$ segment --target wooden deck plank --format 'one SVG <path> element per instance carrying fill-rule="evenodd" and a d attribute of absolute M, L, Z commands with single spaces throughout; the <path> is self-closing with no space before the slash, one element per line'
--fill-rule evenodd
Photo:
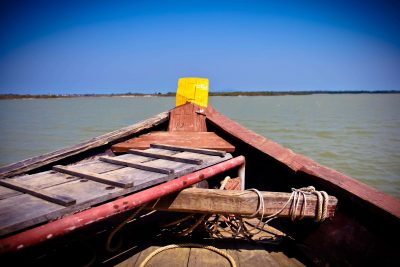
<path fill-rule="evenodd" d="M 89 180 L 81 179 L 82 180 L 77 180 L 70 183 L 60 185 L 45 189 L 45 190 L 54 194 L 62 194 L 67 195 L 75 199 L 77 204 L 85 203 L 98 197 L 106 196 L 113 193 L 118 192 L 124 189 L 120 188 Z"/>
<path fill-rule="evenodd" d="M 240 262 L 238 254 L 236 248 L 236 246 L 233 241 L 232 243 L 228 241 L 223 243 L 223 247 L 225 248 L 226 252 L 227 253 L 233 258 L 237 266 L 238 267 L 240 267 Z"/>
<path fill-rule="evenodd" d="M 137 262 L 140 256 L 141 252 L 141 251 L 133 255 L 127 259 L 122 262 L 118 264 L 114 265 L 114 267 L 131 267 L 136 266 L 136 262 Z"/>
<path fill-rule="evenodd" d="M 22 193 L 12 189 L 6 187 L 0 186 L 0 200 L 4 199 L 18 195 L 22 194 Z"/>
<path fill-rule="evenodd" d="M 149 148 L 145 150 L 147 151 L 147 152 L 160 154 L 163 155 L 174 155 L 178 153 L 175 151 L 168 150 L 156 148 Z"/>
<path fill-rule="evenodd" d="M 128 188 L 133 186 L 133 182 L 125 182 L 120 180 L 115 177 L 86 171 L 81 168 L 79 170 L 72 167 L 57 166 L 53 166 L 53 170 L 63 173 L 79 177 L 85 179 L 87 179 L 95 181 L 101 183 L 124 188 Z"/>
<path fill-rule="evenodd" d="M 73 180 L 77 180 L 78 178 L 70 176 L 71 175 L 59 173 L 54 171 L 47 171 L 45 172 L 39 173 L 31 175 L 26 175 L 13 178 L 9 180 L 14 180 L 21 184 L 25 185 L 42 189 L 64 183 L 69 182 Z"/>
<path fill-rule="evenodd" d="M 185 163 L 176 161 L 172 161 L 160 159 L 158 160 L 156 160 L 147 162 L 148 166 L 151 166 L 163 168 L 170 168 L 175 170 L 175 173 L 184 171 L 185 170 L 186 170 L 190 172 L 194 170 L 198 165 Z"/>
<path fill-rule="evenodd" d="M 105 162 L 102 161 L 98 159 L 92 161 L 83 163 L 82 164 L 70 165 L 78 169 L 83 168 L 87 171 L 102 174 L 100 173 L 104 173 L 118 169 L 123 168 L 123 166 L 121 166 Z"/>
<path fill-rule="evenodd" d="M 181 147 L 163 144 L 150 144 L 150 148 L 157 148 L 170 150 L 182 152 L 193 152 L 198 154 L 202 154 L 218 156 L 223 156 L 227 153 L 225 151 L 221 151 L 208 149 L 204 149 L 188 147 Z"/>
<path fill-rule="evenodd" d="M 72 198 L 67 195 L 61 194 L 54 194 L 41 189 L 26 185 L 24 185 L 12 179 L 0 179 L 0 185 L 6 187 L 25 193 L 29 194 L 36 197 L 61 205 L 66 206 L 70 206 L 76 203 L 76 200 Z"/>
<path fill-rule="evenodd" d="M 182 158 L 196 158 L 200 159 L 204 161 L 210 161 L 217 160 L 221 158 L 222 157 L 218 155 L 214 155 L 200 154 L 196 153 L 187 151 L 182 151 L 184 152 L 179 152 L 174 156 L 178 156 Z"/>
<path fill-rule="evenodd" d="M 239 259 L 239 265 L 242 267 L 249 266 L 264 266 L 279 267 L 279 263 L 261 246 L 243 242 L 239 242 L 241 243 L 236 245 L 237 254 Z"/>
<path fill-rule="evenodd" d="M 187 266 L 189 256 L 190 248 L 179 248 L 177 249 L 172 249 L 164 251 L 158 254 L 153 257 L 147 262 L 146 267 L 150 267 L 171 266 Z M 141 252 L 134 266 L 139 266 L 145 260 L 148 255 L 160 247 L 158 246 L 152 246 Z"/>
<path fill-rule="evenodd" d="M 212 132 L 153 132 L 144 135 L 121 143 L 116 144 L 112 146 L 112 151 L 120 153 L 126 152 L 130 149 L 137 149 L 141 150 L 148 149 L 152 143 L 157 144 L 162 144 L 174 146 L 216 150 L 229 152 L 233 152 L 236 148 L 219 136 Z"/>
<path fill-rule="evenodd" d="M 188 260 L 190 249 L 191 248 L 178 248 L 176 249 L 172 249 L 166 250 L 158 254 L 152 258 L 150 260 L 146 265 L 148 267 L 172 266 L 179 267 L 184 266 L 188 266 Z"/>
<path fill-rule="evenodd" d="M 76 204 L 70 207 L 66 207 L 49 202 L 30 195 L 24 194 L 14 197 L 0 200 L 0 236 L 41 222 L 54 219 L 68 213 L 87 208 L 94 204 L 119 196 L 125 189 L 109 186 L 89 180 L 80 179 L 67 183 L 44 189 L 44 190 L 54 194 L 64 194 L 76 199 Z"/>
<path fill-rule="evenodd" d="M 278 251 L 279 252 L 270 252 L 270 255 L 277 261 L 280 266 L 285 267 L 293 267 L 291 266 L 297 267 L 301 267 L 306 266 L 295 258 L 290 258 L 282 252 Z"/>
<path fill-rule="evenodd" d="M 185 158 L 179 157 L 175 155 L 174 156 L 168 155 L 164 155 L 156 153 L 151 153 L 151 152 L 133 149 L 129 149 L 128 153 L 138 155 L 155 158 L 156 159 L 165 159 L 165 160 L 181 162 L 191 164 L 201 165 L 203 162 L 204 161 L 194 158 Z"/>
<path fill-rule="evenodd" d="M 22 194 L 17 196 L 1 200 L 0 201 L 0 236 L 10 232 L 18 230 L 24 227 L 29 226 L 33 224 L 41 222 L 40 218 L 50 213 L 55 211 L 62 210 L 64 207 L 30 195 L 26 194 Z"/>
<path fill-rule="evenodd" d="M 200 248 L 191 248 L 189 257 L 188 266 L 195 267 L 227 267 L 231 266 L 228 260 L 223 256 L 212 251 L 206 249 Z M 226 250 L 222 250 L 222 251 L 226 252 Z"/>
<path fill-rule="evenodd" d="M 284 267 L 292 266 L 301 267 L 306 265 L 294 258 L 290 258 L 283 252 L 279 250 L 270 252 L 265 250 L 263 246 L 242 241 L 207 240 L 205 243 L 200 242 L 205 245 L 210 245 L 215 247 L 230 255 L 234 259 L 236 266 L 241 267 L 263 266 Z M 227 258 L 210 250 L 199 248 L 178 248 L 164 251 L 156 255 L 149 260 L 146 266 L 188 266 L 193 267 L 202 266 L 231 266 Z M 145 259 L 148 255 L 161 246 L 151 246 L 133 255 L 129 258 L 115 266 L 121 267 L 130 266 L 139 266 Z"/>
<path fill-rule="evenodd" d="M 148 255 L 160 247 L 158 246 L 151 246 L 145 249 L 140 252 L 135 263 L 134 267 L 139 267 L 140 265 L 145 259 Z M 147 264 L 146 266 L 148 266 Z"/>
<path fill-rule="evenodd" d="M 170 168 L 166 168 L 154 167 L 144 163 L 136 163 L 131 161 L 119 159 L 116 157 L 100 157 L 100 160 L 110 163 L 122 166 L 130 167 L 153 172 L 168 174 L 174 173 L 174 170 Z"/>
<path fill-rule="evenodd" d="M 175 176 L 175 174 L 169 174 L 169 175 L 158 173 L 151 172 L 143 170 L 137 169 L 133 172 L 131 167 L 126 167 L 121 169 L 120 169 L 106 173 L 110 176 L 114 176 L 121 180 L 133 183 L 135 189 L 140 188 L 141 184 L 147 181 L 157 180 L 158 179 L 167 177 L 167 178 L 171 177 L 171 178 Z"/>

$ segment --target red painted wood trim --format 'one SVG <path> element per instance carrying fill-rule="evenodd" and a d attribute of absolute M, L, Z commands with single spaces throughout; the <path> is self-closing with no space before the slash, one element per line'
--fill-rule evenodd
<path fill-rule="evenodd" d="M 293 151 L 282 146 L 242 126 L 241 125 L 216 111 L 213 107 L 209 106 L 206 111 L 207 119 L 217 127 L 254 148 L 286 165 L 295 172 L 304 173 L 310 175 L 322 183 L 327 185 L 348 195 L 359 199 L 400 219 L 400 201 L 393 197 L 339 172 L 324 166 L 302 155 L 294 153 Z"/>

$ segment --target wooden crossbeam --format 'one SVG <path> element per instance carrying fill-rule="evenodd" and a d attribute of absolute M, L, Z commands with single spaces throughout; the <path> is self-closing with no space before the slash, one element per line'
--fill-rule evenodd
<path fill-rule="evenodd" d="M 110 180 L 110 177 L 107 176 L 102 174 L 99 174 L 91 172 L 78 170 L 75 170 L 71 167 L 57 166 L 53 166 L 53 170 L 63 173 L 75 176 L 86 179 L 113 186 L 124 188 L 129 188 L 133 186 L 133 182 L 125 182 Z"/>
<path fill-rule="evenodd" d="M 153 206 L 147 208 L 157 210 L 179 212 L 208 213 L 217 214 L 231 214 L 250 215 L 256 213 L 259 200 L 258 196 L 255 192 L 249 191 L 223 190 L 211 189 L 190 188 L 183 190 L 177 194 L 170 195 L 161 199 Z M 265 202 L 264 213 L 265 216 L 273 214 L 280 210 L 290 197 L 291 193 L 271 192 L 261 192 Z M 317 209 L 317 197 L 314 195 L 307 195 L 307 199 L 304 211 L 304 217 L 315 218 Z M 328 207 L 328 217 L 333 217 L 337 204 L 337 200 L 334 196 L 329 196 Z M 279 217 L 289 217 L 290 205 L 287 205 L 279 215 Z M 304 199 L 300 198 L 298 205 L 299 207 L 295 215 L 299 218 Z"/>
<path fill-rule="evenodd" d="M 114 157 L 103 156 L 99 158 L 101 161 L 119 165 L 135 168 L 148 171 L 166 174 L 171 174 L 175 172 L 173 169 L 169 168 L 154 167 L 143 163 L 137 163 L 126 160 L 119 159 Z"/>
<path fill-rule="evenodd" d="M 220 156 L 222 157 L 226 155 L 226 153 L 225 151 L 221 151 L 208 149 L 204 149 L 187 147 L 174 146 L 170 145 L 160 144 L 150 144 L 151 149 L 152 148 L 156 148 L 169 150 L 178 151 L 184 152 L 184 151 L 188 152 L 192 152 L 194 153 L 210 155 L 215 156 Z"/>
<path fill-rule="evenodd" d="M 134 149 L 130 149 L 128 152 L 128 153 L 142 156 L 154 158 L 159 159 L 163 159 L 173 161 L 186 163 L 190 164 L 201 165 L 203 162 L 203 160 L 199 159 L 186 158 L 168 155 L 164 155 L 155 153 L 138 150 Z"/>
<path fill-rule="evenodd" d="M 14 180 L 6 179 L 8 180 L 2 179 L 0 181 L 0 185 L 17 191 L 29 194 L 34 196 L 48 201 L 54 203 L 65 206 L 70 206 L 75 204 L 76 200 L 68 196 L 54 194 L 45 190 L 27 185 L 22 184 Z"/>

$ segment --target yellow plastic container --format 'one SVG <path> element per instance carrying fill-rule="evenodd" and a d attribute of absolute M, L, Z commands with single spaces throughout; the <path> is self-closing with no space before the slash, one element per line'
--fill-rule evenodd
<path fill-rule="evenodd" d="M 176 95 L 176 106 L 182 105 L 188 102 L 191 102 L 195 104 L 203 107 L 207 107 L 208 103 L 208 97 L 209 83 L 208 79 L 204 78 L 180 78 L 178 81 L 178 87 Z"/>

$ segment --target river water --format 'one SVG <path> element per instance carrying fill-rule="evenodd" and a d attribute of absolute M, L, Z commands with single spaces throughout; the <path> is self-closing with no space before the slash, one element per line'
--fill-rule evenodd
<path fill-rule="evenodd" d="M 400 199 L 400 94 L 352 94 L 330 95 L 243 97 L 210 97 L 210 103 L 219 111 L 248 128 L 291 149 L 295 152 L 303 154 L 322 164 L 351 176 Z M 173 107 L 176 100 L 172 97 L 89 97 L 87 98 L 11 100 L 0 100 L 0 165 L 5 165 L 13 162 L 68 146 L 142 120 Z"/>

